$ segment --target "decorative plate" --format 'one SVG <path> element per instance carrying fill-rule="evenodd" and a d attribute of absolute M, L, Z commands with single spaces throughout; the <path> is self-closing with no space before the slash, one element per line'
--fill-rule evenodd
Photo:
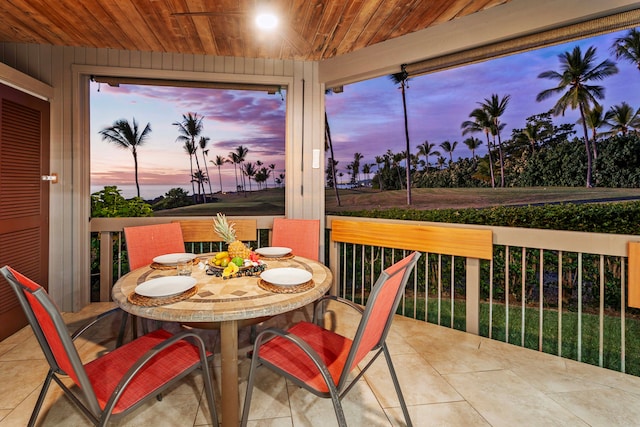
<path fill-rule="evenodd" d="M 305 283 L 312 279 L 312 275 L 309 271 L 297 268 L 277 268 L 273 269 L 269 269 L 260 274 L 261 279 L 268 283 L 279 286 L 293 286 Z"/>
<path fill-rule="evenodd" d="M 167 265 L 176 265 L 179 259 L 188 258 L 192 260 L 196 258 L 196 255 L 192 253 L 171 253 L 169 254 L 161 255 L 153 258 L 153 262 L 160 264 Z"/>
<path fill-rule="evenodd" d="M 196 279 L 189 276 L 167 276 L 146 281 L 139 285 L 135 289 L 135 293 L 144 296 L 157 298 L 170 296 L 178 294 L 188 290 L 194 287 L 196 283 Z"/>
<path fill-rule="evenodd" d="M 264 247 L 262 248 L 256 249 L 253 251 L 260 255 L 265 257 L 272 258 L 282 257 L 290 253 L 293 249 L 285 247 Z"/>

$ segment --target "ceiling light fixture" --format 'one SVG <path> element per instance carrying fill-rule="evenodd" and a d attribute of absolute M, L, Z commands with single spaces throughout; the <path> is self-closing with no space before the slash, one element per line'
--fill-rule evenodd
<path fill-rule="evenodd" d="M 272 9 L 267 1 L 263 1 L 262 3 L 257 5 L 257 11 L 255 21 L 257 27 L 264 30 L 271 30 L 275 29 L 278 25 L 278 17 Z"/>

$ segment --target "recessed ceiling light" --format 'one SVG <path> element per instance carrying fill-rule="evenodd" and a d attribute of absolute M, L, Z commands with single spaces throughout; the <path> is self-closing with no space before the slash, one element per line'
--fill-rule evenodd
<path fill-rule="evenodd" d="M 266 30 L 271 30 L 277 27 L 278 23 L 278 18 L 273 12 L 264 11 L 257 14 L 255 22 L 258 28 Z"/>

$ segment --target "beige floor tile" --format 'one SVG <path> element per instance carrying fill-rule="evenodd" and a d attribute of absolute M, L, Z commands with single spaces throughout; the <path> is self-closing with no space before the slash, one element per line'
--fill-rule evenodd
<path fill-rule="evenodd" d="M 550 397 L 591 426 L 629 426 L 640 425 L 640 396 L 636 396 L 614 389 L 601 389 L 597 391 L 597 398 L 594 398 L 594 394 L 587 391 L 578 391 L 567 393 L 559 393 L 551 394 Z"/>
<path fill-rule="evenodd" d="M 247 427 L 292 427 L 292 420 L 289 416 L 288 418 L 276 418 L 264 420 L 248 421 Z"/>
<path fill-rule="evenodd" d="M 425 359 L 416 354 L 391 356 L 403 394 L 407 405 L 417 405 L 433 403 L 459 401 L 463 399 L 443 378 L 440 374 L 433 369 Z M 382 354 L 367 371 L 364 376 L 383 408 L 399 407 L 399 403 L 387 365 Z"/>
<path fill-rule="evenodd" d="M 477 411 L 466 402 L 462 401 L 460 402 L 440 403 L 424 405 L 409 406 L 408 410 L 414 427 L 486 427 L 490 425 Z M 404 416 L 400 408 L 390 408 L 386 410 L 394 426 L 406 426 Z"/>
<path fill-rule="evenodd" d="M 40 362 L 35 362 L 31 360 L 24 360 L 20 361 L 4 361 L 0 362 L 0 376 L 3 380 L 0 383 L 0 409 L 10 409 L 14 408 L 35 390 L 39 390 L 44 379 L 48 371 L 48 367 L 44 361 Z"/>
<path fill-rule="evenodd" d="M 550 426 L 581 426 L 586 424 L 551 398 L 536 389 L 513 373 L 507 370 L 493 371 L 457 374 L 445 375 L 447 380 L 477 412 L 493 426 L 520 426 L 531 425 Z"/>
<path fill-rule="evenodd" d="M 469 426 L 560 425 L 623 426 L 640 425 L 640 378 L 592 366 L 420 321 L 395 316 L 387 340 L 414 426 Z M 0 427 L 24 426 L 30 416 L 47 369 L 45 358 L 28 326 L 0 343 Z M 256 380 L 249 427 L 288 427 L 337 425 L 330 400 L 320 398 L 287 382 L 267 369 L 261 369 Z M 211 426 L 201 374 L 197 371 L 165 393 L 161 402 L 150 402 L 113 426 Z M 342 402 L 349 426 L 405 426 L 405 421 L 382 355 Z M 63 395 L 59 388 L 52 384 L 44 404 L 40 420 L 42 426 L 90 426 L 89 421 Z M 113 347 L 113 334 L 117 332 L 120 318 L 116 317 L 77 340 L 77 348 L 85 361 Z M 346 335 L 353 334 L 360 318 L 334 302 L 326 325 Z M 246 354 L 251 348 L 249 327 L 239 330 L 240 405 L 243 401 L 249 364 Z M 64 313 L 65 319 L 72 323 L 70 330 L 97 314 L 108 310 L 113 304 L 91 304 L 79 313 Z M 307 309 L 270 319 L 257 329 L 273 326 L 285 328 L 293 322 L 311 319 Z M 219 351 L 219 331 L 197 330 L 211 350 Z M 217 411 L 220 415 L 220 377 L 219 354 L 215 354 L 214 375 Z M 175 332 L 181 329 L 177 324 L 162 325 Z"/>
<path fill-rule="evenodd" d="M 305 390 L 295 386 L 289 386 L 288 390 L 290 398 L 292 418 L 294 426 L 314 427 L 318 426 L 329 427 L 338 425 L 333 406 L 330 399 L 320 398 Z M 391 425 L 386 415 L 373 394 L 362 379 L 349 393 L 342 401 L 343 409 L 348 426 L 376 426 L 385 427 Z"/>
<path fill-rule="evenodd" d="M 285 378 L 267 369 L 262 368 L 257 370 L 255 378 L 249 415 L 249 420 L 261 420 L 273 418 L 280 418 L 291 417 L 291 412 L 289 406 L 289 399 L 287 385 Z M 242 398 L 240 401 L 241 412 L 247 385 L 246 379 L 240 383 L 240 394 Z M 242 378 L 247 378 L 243 375 Z"/>

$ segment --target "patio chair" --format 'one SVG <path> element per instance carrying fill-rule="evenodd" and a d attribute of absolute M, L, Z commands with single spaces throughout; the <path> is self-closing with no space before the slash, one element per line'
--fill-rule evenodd
<path fill-rule="evenodd" d="M 293 254 L 317 261 L 319 260 L 320 220 L 314 220 L 278 218 L 274 218 L 272 230 L 271 246 L 284 247 L 291 248 Z"/>
<path fill-rule="evenodd" d="M 181 228 L 179 223 L 164 223 L 162 224 L 157 224 L 141 226 L 125 227 L 124 232 L 126 243 L 130 270 L 134 270 L 140 267 L 151 264 L 154 258 L 157 256 L 170 253 L 182 253 L 186 251 Z"/>
<path fill-rule="evenodd" d="M 28 425 L 34 426 L 52 380 L 56 382 L 70 399 L 97 426 L 105 426 L 111 418 L 116 419 L 129 413 L 151 398 L 158 396 L 166 389 L 196 369 L 201 368 L 211 417 L 213 425 L 217 426 L 213 387 L 208 363 L 212 356 L 205 348 L 203 341 L 196 333 L 187 331 L 174 335 L 161 329 L 138 338 L 85 364 L 81 360 L 73 341 L 96 323 L 109 315 L 121 311 L 117 308 L 100 315 L 97 319 L 70 335 L 60 313 L 43 287 L 6 265 L 0 271 L 15 292 L 48 362 L 50 367 Z M 77 387 L 67 387 L 62 380 L 65 375 L 72 379 Z"/>
<path fill-rule="evenodd" d="M 258 367 L 264 366 L 282 375 L 297 385 L 320 397 L 331 398 L 339 425 L 346 426 L 341 400 L 358 381 L 380 354 L 384 354 L 407 426 L 412 426 L 410 418 L 385 340 L 393 318 L 409 276 L 421 253 L 414 252 L 383 271 L 374 285 L 364 309 L 350 301 L 334 296 L 325 296 L 316 303 L 314 311 L 314 322 L 299 322 L 285 331 L 277 328 L 269 328 L 259 333 L 254 344 L 241 425 L 246 426 L 248 419 L 256 371 Z M 336 301 L 354 309 L 362 315 L 353 339 L 344 336 L 322 327 L 322 308 L 327 301 Z M 349 375 L 371 351 L 376 351 L 372 358 L 350 382 Z"/>

